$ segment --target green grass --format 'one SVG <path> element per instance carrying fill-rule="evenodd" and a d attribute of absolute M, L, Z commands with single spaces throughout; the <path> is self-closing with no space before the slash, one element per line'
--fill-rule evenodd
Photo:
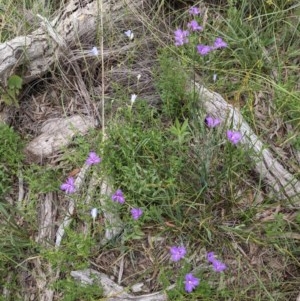
<path fill-rule="evenodd" d="M 3 42 L 16 36 L 21 35 L 25 35 L 29 33 L 33 30 L 37 29 L 38 25 L 40 21 L 36 16 L 37 13 L 45 17 L 50 17 L 54 10 L 59 8 L 62 2 L 63 1 L 58 0 L 52 1 L 46 1 L 47 3 L 44 8 L 42 2 L 33 0 L 10 0 L 6 1 L 4 0 L 0 0 L 0 10 L 2 21 L 1 19 L 0 32 L 0 42 Z"/>
<path fill-rule="evenodd" d="M 59 281 L 55 284 L 55 289 L 59 292 L 63 293 L 63 298 L 60 300 L 69 301 L 78 301 L 76 300 L 95 301 L 100 299 L 103 293 L 101 288 L 98 284 L 89 285 L 89 286 L 81 284 L 82 285 L 78 285 L 78 282 L 77 282 L 71 278 L 67 278 Z"/>
<path fill-rule="evenodd" d="M 0 142 L 1 146 L 0 151 L 0 197 L 4 195 L 8 191 L 10 187 L 13 183 L 16 175 L 17 175 L 19 166 L 21 163 L 24 156 L 22 153 L 23 143 L 20 136 L 10 127 L 4 124 L 0 124 Z"/>
<path fill-rule="evenodd" d="M 69 277 L 72 270 L 96 267 L 116 276 L 121 257 L 126 263 L 124 286 L 144 281 L 152 277 L 153 286 L 157 291 L 175 283 L 176 287 L 167 293 L 170 300 L 279 300 L 295 300 L 298 293 L 300 276 L 299 246 L 300 214 L 285 201 L 279 202 L 267 193 L 268 187 L 253 170 L 254 163 L 250 158 L 251 153 L 238 145 L 234 146 L 226 138 L 226 127 L 209 128 L 204 124 L 205 112 L 197 106 L 198 95 L 186 91 L 186 82 L 196 74 L 207 87 L 218 92 L 229 102 L 239 108 L 255 132 L 266 144 L 287 151 L 300 149 L 299 122 L 300 118 L 299 73 L 299 18 L 300 5 L 292 1 L 232 1 L 221 7 L 209 6 L 207 23 L 203 32 L 190 37 L 190 44 L 179 47 L 163 44 L 157 49 L 156 62 L 152 67 L 155 91 L 162 102 L 158 105 L 150 105 L 140 94 L 132 106 L 129 95 L 134 92 L 134 85 L 116 82 L 112 84 L 110 94 L 115 103 L 106 107 L 107 118 L 105 136 L 96 129 L 85 136 L 76 136 L 54 164 L 37 165 L 24 163 L 22 152 L 23 141 L 11 127 L 1 125 L 0 162 L 0 196 L 4 199 L 0 204 L 0 271 L 3 276 L 0 285 L 8 287 L 13 299 L 20 295 L 21 287 L 27 286 L 19 275 L 21 269 L 30 275 L 31 261 L 38 257 L 45 265 L 60 269 L 60 278 L 51 285 L 61 300 L 100 300 L 103 292 L 99 286 L 81 286 Z M 71 170 L 82 167 L 90 150 L 96 151 L 103 160 L 98 166 L 93 166 L 75 199 L 76 210 L 58 251 L 53 242 L 37 243 L 34 238 L 38 230 L 38 209 L 45 193 L 56 192 L 58 201 L 53 205 L 57 207 L 59 221 L 63 218 L 68 197 L 58 189 Z M 106 177 L 114 190 L 121 189 L 125 196 L 125 204 L 111 204 L 112 208 L 119 212 L 125 226 L 123 233 L 104 247 L 98 245 L 105 229 L 100 216 L 94 224 L 90 216 L 91 207 L 99 208 L 100 191 L 97 185 L 91 193 L 88 184 L 94 171 L 98 179 Z M 15 8 L 5 21 L 7 25 L 1 29 L 1 42 L 19 33 L 13 17 L 22 6 L 13 1 L 5 3 L 5 10 L 11 5 Z M 212 43 L 216 37 L 222 37 L 229 46 L 203 57 L 194 52 L 197 43 Z M 171 32 L 186 25 L 190 18 L 184 9 L 174 13 L 170 24 L 165 21 Z M 205 254 L 213 250 L 218 258 L 227 264 L 225 273 L 215 273 L 207 262 Z M 24 180 L 27 194 L 26 202 L 13 206 L 7 197 L 15 192 L 14 205 L 18 196 L 17 181 L 21 174 Z M 176 264 L 169 260 L 169 247 L 183 244 L 187 249 L 187 257 Z M 190 272 L 201 279 L 200 285 L 189 295 L 184 290 L 184 275 Z M 130 69 L 139 55 L 133 51 L 119 63 Z M 129 209 L 140 207 L 145 212 L 137 222 L 132 219 Z M 277 155 L 289 169 L 296 171 L 297 162 L 292 160 L 285 161 Z M 130 273 L 131 265 L 135 267 L 133 279 Z M 90 204 L 85 201 L 88 193 L 91 197 Z M 34 6 L 34 0 L 23 4 Z M 213 80 L 213 74 L 217 74 L 217 81 Z"/>

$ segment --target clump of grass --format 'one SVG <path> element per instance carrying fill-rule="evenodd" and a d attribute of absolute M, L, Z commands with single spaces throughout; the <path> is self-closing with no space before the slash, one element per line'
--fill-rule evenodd
<path fill-rule="evenodd" d="M 54 286 L 55 290 L 59 292 L 59 293 L 64 295 L 62 300 L 67 301 L 75 301 L 79 300 L 90 301 L 95 301 L 102 297 L 103 292 L 100 285 L 97 283 L 91 284 L 93 285 L 88 285 L 78 284 L 78 282 L 71 278 L 67 277 L 66 279 L 62 279 L 56 282 Z"/>
<path fill-rule="evenodd" d="M 32 195 L 35 195 L 41 193 L 46 193 L 57 190 L 60 184 L 61 171 L 55 169 L 51 166 L 41 166 L 33 164 L 24 170 L 24 179 Z"/>
<path fill-rule="evenodd" d="M 134 200 L 140 200 L 146 206 L 153 204 L 161 204 L 162 200 L 171 202 L 178 188 L 178 180 L 184 166 L 184 158 L 181 154 L 180 144 L 173 138 L 166 125 L 160 120 L 157 110 L 148 106 L 146 102 L 139 100 L 132 109 L 126 108 L 120 109 L 115 118 L 122 120 L 116 124 L 113 120 L 107 130 L 109 138 L 105 144 L 104 149 L 104 164 L 109 173 L 116 183 Z M 161 127 L 165 127 L 165 132 L 161 131 Z"/>
<path fill-rule="evenodd" d="M 167 119 L 171 119 L 174 122 L 177 118 L 182 119 L 186 114 L 190 105 L 190 98 L 186 90 L 186 83 L 188 78 L 186 69 L 184 64 L 181 63 L 181 61 L 178 62 L 175 56 L 171 56 L 169 52 L 164 49 L 159 56 L 159 67 L 156 73 L 156 78 L 157 88 L 160 94 L 162 102 L 162 111 L 163 115 L 165 115 Z"/>
<path fill-rule="evenodd" d="M 2 275 L 0 282 L 1 287 L 7 289 L 12 295 L 17 294 L 20 290 L 20 273 L 27 270 L 28 266 L 24 261 L 29 257 L 35 254 L 37 245 L 32 239 L 31 234 L 33 233 L 34 229 L 31 224 L 20 224 L 20 220 L 24 219 L 24 215 L 22 211 L 17 209 L 15 206 L 2 202 L 0 205 L 0 216 L 1 220 L 0 225 L 0 242 L 1 246 L 0 255 L 0 271 Z"/>
<path fill-rule="evenodd" d="M 25 35 L 29 32 L 37 28 L 38 24 L 38 19 L 35 14 L 40 14 L 48 18 L 54 10 L 54 9 L 59 8 L 62 2 L 60 0 L 54 1 L 41 1 L 43 2 L 32 0 L 7 0 L 9 1 L 0 0 L 0 8 L 2 19 L 0 30 L 0 41 L 3 42 L 16 36 Z"/>
<path fill-rule="evenodd" d="M 10 127 L 4 124 L 0 124 L 0 197 L 4 195 L 10 188 L 15 180 L 16 174 L 17 176 L 18 169 L 24 157 L 22 153 L 23 143 L 21 137 Z"/>
<path fill-rule="evenodd" d="M 232 102 L 243 110 L 244 116 L 251 125 L 259 132 L 262 125 L 253 112 L 254 107 L 258 105 L 273 113 L 270 117 L 266 111 L 262 111 L 265 119 L 274 120 L 274 116 L 289 126 L 291 124 L 293 128 L 293 134 L 284 136 L 284 145 L 291 143 L 294 147 L 298 147 L 299 118 L 300 114 L 298 84 L 296 79 L 298 70 L 295 56 L 299 55 L 299 22 L 295 19 L 299 12 L 299 4 L 294 1 L 283 1 L 279 0 L 263 2 L 229 1 L 227 6 L 222 9 L 222 16 L 217 12 L 207 25 L 209 34 L 212 32 L 223 35 L 229 43 L 228 53 L 223 53 L 209 62 L 209 69 L 220 76 L 216 82 L 212 82 L 210 72 L 201 72 L 205 77 L 206 83 L 221 92 Z M 273 127 L 271 122 L 268 127 Z"/>

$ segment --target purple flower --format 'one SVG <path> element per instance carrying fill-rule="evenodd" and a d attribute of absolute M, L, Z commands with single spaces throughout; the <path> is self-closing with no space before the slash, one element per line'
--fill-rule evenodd
<path fill-rule="evenodd" d="M 193 274 L 189 273 L 185 275 L 185 282 L 184 280 L 185 286 L 185 290 L 189 293 L 193 291 L 191 290 L 194 290 L 199 284 L 200 280 L 192 275 Z"/>
<path fill-rule="evenodd" d="M 240 132 L 236 131 L 227 130 L 227 137 L 229 141 L 233 144 L 237 144 L 242 138 L 242 134 Z"/>
<path fill-rule="evenodd" d="M 218 260 L 214 259 L 212 262 L 213 266 L 213 270 L 216 272 L 221 272 L 225 270 L 227 268 L 225 264 Z"/>
<path fill-rule="evenodd" d="M 131 210 L 132 218 L 135 220 L 139 219 L 142 215 L 143 214 L 143 210 L 139 208 L 134 208 L 132 209 Z"/>
<path fill-rule="evenodd" d="M 180 30 L 182 29 L 178 29 L 174 32 L 175 36 L 175 46 L 180 46 L 186 43 L 188 43 L 188 39 L 187 37 L 189 36 L 189 32 L 188 31 Z"/>
<path fill-rule="evenodd" d="M 193 31 L 202 31 L 203 29 L 198 23 L 196 20 L 193 20 L 187 24 L 187 27 Z"/>
<path fill-rule="evenodd" d="M 75 181 L 73 177 L 69 177 L 66 181 L 66 182 L 61 185 L 60 188 L 61 190 L 65 191 L 66 194 L 70 194 L 74 193 L 76 189 L 75 188 Z"/>
<path fill-rule="evenodd" d="M 208 116 L 205 118 L 205 122 L 208 127 L 211 128 L 217 127 L 220 123 L 221 121 L 217 118 L 215 118 Z"/>
<path fill-rule="evenodd" d="M 227 43 L 222 40 L 222 38 L 219 38 L 219 37 L 215 39 L 214 46 L 213 48 L 216 49 L 225 48 L 227 47 Z"/>
<path fill-rule="evenodd" d="M 197 7 L 191 7 L 189 10 L 189 14 L 192 15 L 199 15 L 200 13 L 200 9 Z"/>
<path fill-rule="evenodd" d="M 215 257 L 214 252 L 208 252 L 207 255 L 207 259 L 210 263 L 214 263 L 212 262 L 216 260 Z"/>
<path fill-rule="evenodd" d="M 123 193 L 119 188 L 112 196 L 112 201 L 117 202 L 122 204 L 126 201 L 125 200 Z"/>
<path fill-rule="evenodd" d="M 212 262 L 213 268 L 213 270 L 216 272 L 221 272 L 227 268 L 225 264 L 215 258 L 215 256 L 214 252 L 208 252 L 207 255 L 207 259 L 211 264 Z"/>
<path fill-rule="evenodd" d="M 170 248 L 171 258 L 171 260 L 176 262 L 178 261 L 185 256 L 186 252 L 186 251 L 185 247 L 178 247 L 174 246 Z"/>
<path fill-rule="evenodd" d="M 101 162 L 101 158 L 94 152 L 90 152 L 88 157 L 86 161 L 87 166 L 88 165 L 92 165 L 97 164 Z"/>
<path fill-rule="evenodd" d="M 212 47 L 207 45 L 200 44 L 198 45 L 197 46 L 197 51 L 200 55 L 204 56 L 206 55 L 214 49 Z"/>

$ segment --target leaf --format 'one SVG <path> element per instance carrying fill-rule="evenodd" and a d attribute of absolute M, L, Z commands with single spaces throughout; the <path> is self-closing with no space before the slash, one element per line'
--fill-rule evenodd
<path fill-rule="evenodd" d="M 22 87 L 23 82 L 22 78 L 17 75 L 13 75 L 8 78 L 8 85 L 9 89 L 15 89 L 20 90 Z"/>

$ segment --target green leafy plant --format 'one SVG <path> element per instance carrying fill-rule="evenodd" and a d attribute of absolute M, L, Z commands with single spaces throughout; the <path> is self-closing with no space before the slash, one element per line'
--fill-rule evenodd
<path fill-rule="evenodd" d="M 23 82 L 22 78 L 16 75 L 13 75 L 8 78 L 8 80 L 7 87 L 2 86 L 1 92 L 3 101 L 8 105 L 13 105 L 18 106 L 18 101 L 17 97 L 22 87 Z"/>
<path fill-rule="evenodd" d="M 21 137 L 10 127 L 4 124 L 0 124 L 0 196 L 7 192 L 13 181 L 17 173 L 19 165 L 24 157 L 22 153 L 23 143 Z"/>
<path fill-rule="evenodd" d="M 103 163 L 110 172 L 111 175 L 122 189 L 130 193 L 134 199 L 144 199 L 149 205 L 155 200 L 156 204 L 161 199 L 167 198 L 171 199 L 176 189 L 176 179 L 179 177 L 182 166 L 183 158 L 178 156 L 179 146 L 177 142 L 169 138 L 170 134 L 161 131 L 162 125 L 160 121 L 155 118 L 148 118 L 153 114 L 152 109 L 141 104 L 137 106 L 133 115 L 131 113 L 125 120 L 124 118 L 127 114 L 128 108 L 121 109 L 117 118 L 123 118 L 123 122 L 116 123 L 112 123 L 107 130 L 110 138 L 106 143 L 104 147 L 104 155 L 105 159 Z"/>
<path fill-rule="evenodd" d="M 176 119 L 174 125 L 173 124 L 170 128 L 170 132 L 176 137 L 179 144 L 181 145 L 187 142 L 188 138 L 190 135 L 190 133 L 188 129 L 189 125 L 188 120 L 187 118 L 181 125 L 178 119 Z"/>
<path fill-rule="evenodd" d="M 159 66 L 156 71 L 156 85 L 161 97 L 162 101 L 162 111 L 164 115 L 172 120 L 181 119 L 187 111 L 189 104 L 190 97 L 186 91 L 186 85 L 187 75 L 185 65 L 180 61 L 176 60 L 176 57 L 172 57 L 167 51 L 162 51 L 159 57 Z"/>
<path fill-rule="evenodd" d="M 55 289 L 63 294 L 63 298 L 60 300 L 67 301 L 94 301 L 98 300 L 102 297 L 103 291 L 100 285 L 97 281 L 91 285 L 84 285 L 77 282 L 71 278 L 67 278 L 57 281 L 54 285 Z"/>

